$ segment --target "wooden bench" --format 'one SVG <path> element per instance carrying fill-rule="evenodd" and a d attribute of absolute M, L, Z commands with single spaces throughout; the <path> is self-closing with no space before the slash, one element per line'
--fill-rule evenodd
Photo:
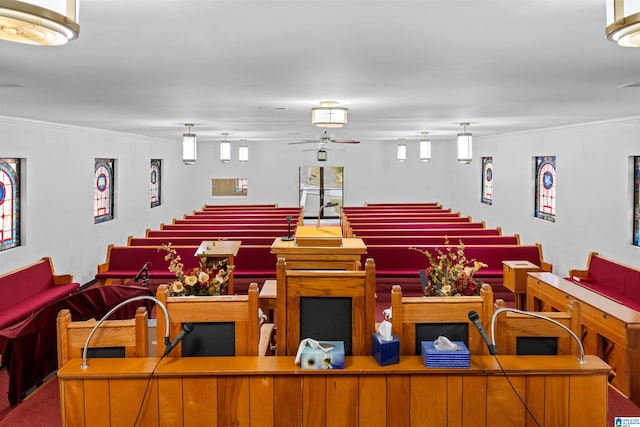
<path fill-rule="evenodd" d="M 461 236 L 451 237 L 443 235 L 441 236 L 360 236 L 366 245 L 403 245 L 407 246 L 440 245 L 445 245 L 447 240 L 451 244 L 458 244 L 461 242 L 465 245 L 516 245 L 520 243 L 518 235 L 482 236 Z"/>
<path fill-rule="evenodd" d="M 351 231 L 354 237 L 364 238 L 369 236 L 376 237 L 393 237 L 397 236 L 402 237 L 441 237 L 448 236 L 451 240 L 461 236 L 499 236 L 503 234 L 501 228 L 484 228 L 480 227 L 470 228 L 461 228 L 435 229 L 423 229 L 419 230 L 386 228 L 353 228 Z"/>
<path fill-rule="evenodd" d="M 169 271 L 169 261 L 165 259 L 166 252 L 155 246 L 117 246 L 110 244 L 107 249 L 106 262 L 98 265 L 95 279 L 99 285 L 116 284 L 123 284 L 133 279 L 143 266 L 148 262 L 148 274 L 149 280 L 158 281 L 156 280 L 168 281 L 176 278 L 174 272 Z M 198 245 L 192 246 L 171 246 L 180 257 L 185 269 L 193 268 L 199 265 L 199 258 L 195 256 Z"/>
<path fill-rule="evenodd" d="M 286 221 L 282 224 L 237 224 L 239 223 L 230 224 L 163 224 L 159 225 L 161 230 L 200 230 L 204 231 L 209 230 L 213 231 L 236 230 L 274 230 L 278 232 L 278 234 L 282 234 L 286 235 L 288 227 Z"/>
<path fill-rule="evenodd" d="M 220 238 L 209 238 L 205 236 L 181 237 L 168 235 L 163 237 L 139 237 L 129 236 L 127 243 L 128 246 L 161 246 L 170 243 L 174 246 L 199 246 L 202 241 L 233 240 L 240 240 L 243 245 L 271 245 L 275 239 L 274 237 L 260 236 L 242 236 L 231 238 L 226 237 Z"/>
<path fill-rule="evenodd" d="M 640 312 L 632 309 L 592 290 L 548 272 L 533 272 L 528 274 L 527 293 L 528 309 L 536 311 L 562 311 L 569 300 L 577 300 L 581 307 L 581 338 L 586 354 L 597 355 L 613 368 L 608 381 L 640 406 Z"/>
<path fill-rule="evenodd" d="M 603 295 L 635 310 L 640 312 L 640 270 L 601 256 L 596 252 L 592 252 L 589 256 L 586 269 L 570 269 L 568 280 Z"/>
<path fill-rule="evenodd" d="M 551 271 L 552 265 L 545 262 L 543 258 L 541 245 L 464 245 L 464 251 L 468 260 L 474 259 L 488 265 L 475 273 L 475 277 L 480 279 L 491 278 L 503 279 L 503 268 L 502 261 L 511 259 L 526 260 L 540 266 L 543 271 Z M 376 265 L 376 272 L 377 276 L 398 277 L 419 277 L 419 271 L 425 269 L 429 262 L 427 257 L 422 253 L 403 245 L 367 245 L 367 257 L 374 258 Z M 448 250 L 457 251 L 457 245 L 446 245 L 424 246 L 416 246 L 420 251 L 427 250 L 435 257 L 438 249 L 444 252 Z"/>
<path fill-rule="evenodd" d="M 242 229 L 235 229 L 231 230 L 227 229 L 210 230 L 194 229 L 155 230 L 147 229 L 145 235 L 147 237 L 165 237 L 169 236 L 180 237 L 198 237 L 204 240 L 212 240 L 225 239 L 242 240 L 244 236 L 263 237 L 268 237 L 272 239 L 279 237 L 287 236 L 288 230 L 286 227 L 283 229 L 254 229 L 250 228 Z M 293 235 L 295 233 L 296 227 L 292 223 L 291 231 Z"/>
<path fill-rule="evenodd" d="M 61 275 L 55 275 L 53 264 L 50 257 L 45 257 L 36 262 L 7 273 L 0 276 L 0 329 L 17 323 L 27 318 L 46 306 L 71 294 L 79 289 L 80 284 L 73 281 L 73 276 L 69 274 Z"/>

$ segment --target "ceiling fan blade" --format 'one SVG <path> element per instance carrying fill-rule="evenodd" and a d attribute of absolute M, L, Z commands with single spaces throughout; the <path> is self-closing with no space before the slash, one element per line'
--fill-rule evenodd
<path fill-rule="evenodd" d="M 332 142 L 337 143 L 342 143 L 355 144 L 359 144 L 360 142 L 361 141 L 349 140 L 332 140 Z"/>
<path fill-rule="evenodd" d="M 288 145 L 305 144 L 313 143 L 317 144 L 319 142 L 316 140 L 303 140 L 305 141 L 301 141 L 289 142 Z"/>

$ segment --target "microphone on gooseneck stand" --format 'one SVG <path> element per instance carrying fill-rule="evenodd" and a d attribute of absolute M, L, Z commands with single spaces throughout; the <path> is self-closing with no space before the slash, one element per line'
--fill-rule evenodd
<path fill-rule="evenodd" d="M 189 334 L 193 331 L 194 327 L 193 323 L 184 323 L 181 331 L 174 341 L 167 345 L 162 355 L 161 359 L 168 355 L 185 337 L 185 336 Z"/>
<path fill-rule="evenodd" d="M 468 316 L 469 320 L 473 322 L 487 346 L 490 354 L 496 356 L 496 350 L 495 346 L 489 339 L 480 321 L 479 320 L 479 316 L 477 312 L 473 310 L 468 312 Z"/>
<path fill-rule="evenodd" d="M 333 207 L 338 206 L 338 203 L 332 202 L 334 201 L 330 201 L 320 206 L 320 208 L 318 212 L 317 222 L 316 224 L 316 228 L 319 228 L 320 226 L 321 216 L 323 209 L 329 207 Z"/>
<path fill-rule="evenodd" d="M 290 241 L 294 240 L 294 237 L 292 237 L 291 230 L 291 221 L 293 218 L 293 216 L 287 216 L 286 219 L 287 219 L 288 229 L 288 233 L 287 237 L 284 237 L 280 239 L 283 241 Z"/>
<path fill-rule="evenodd" d="M 135 282 L 139 281 L 144 272 L 145 274 L 146 272 L 146 280 L 148 280 L 148 269 L 150 262 L 145 262 L 145 263 L 135 276 L 133 280 Z M 143 284 L 146 284 L 146 282 L 144 278 L 143 280 Z"/>

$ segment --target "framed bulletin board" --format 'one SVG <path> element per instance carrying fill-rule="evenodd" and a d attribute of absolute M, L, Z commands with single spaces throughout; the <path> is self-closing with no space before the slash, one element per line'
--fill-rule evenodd
<path fill-rule="evenodd" d="M 217 179 L 213 178 L 211 184 L 211 195 L 215 197 L 216 196 L 247 196 L 248 185 L 246 178 L 229 178 Z"/>

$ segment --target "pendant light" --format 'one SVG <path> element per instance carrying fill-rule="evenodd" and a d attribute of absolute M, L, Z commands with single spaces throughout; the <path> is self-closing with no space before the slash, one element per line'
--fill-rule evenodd
<path fill-rule="evenodd" d="M 324 101 L 320 103 L 321 107 L 311 108 L 311 120 L 313 125 L 326 128 L 334 128 L 341 127 L 347 124 L 347 119 L 348 109 L 336 106 L 340 103 L 333 101 Z"/>
<path fill-rule="evenodd" d="M 407 157 L 407 148 L 403 138 L 401 138 L 399 143 L 397 147 L 397 161 L 402 162 L 406 161 Z"/>
<path fill-rule="evenodd" d="M 182 139 L 183 149 L 182 160 L 184 164 L 190 165 L 195 163 L 197 155 L 197 138 L 195 134 L 191 133 L 191 128 L 194 124 L 184 124 L 188 129 L 187 133 L 183 133 L 183 141 Z"/>
<path fill-rule="evenodd" d="M 240 162 L 248 162 L 249 154 L 249 150 L 245 139 L 241 139 L 241 144 L 239 147 L 238 154 L 238 158 Z"/>
<path fill-rule="evenodd" d="M 472 134 L 466 131 L 466 127 L 469 126 L 469 123 L 460 123 L 461 126 L 463 126 L 463 132 L 457 134 L 457 161 L 463 164 L 469 164 L 472 160 Z"/>
<path fill-rule="evenodd" d="M 54 2 L 46 1 L 33 2 L 12 0 L 2 0 L 0 4 L 0 38 L 8 41 L 35 45 L 48 46 L 64 45 L 70 40 L 76 39 L 79 34 L 80 28 L 77 22 L 78 12 L 78 5 L 77 0 L 67 0 Z M 54 6 L 59 10 L 50 9 L 49 6 Z M 64 11 L 61 6 L 64 3 Z"/>
<path fill-rule="evenodd" d="M 231 148 L 230 144 L 227 140 L 228 133 L 222 133 L 224 139 L 220 144 L 220 159 L 222 163 L 229 163 L 231 159 Z"/>
<path fill-rule="evenodd" d="M 420 160 L 424 162 L 428 162 L 431 158 L 431 142 L 428 138 L 428 132 L 422 132 L 423 136 L 422 140 L 420 141 L 419 150 Z"/>
<path fill-rule="evenodd" d="M 608 39 L 617 43 L 621 46 L 628 47 L 640 47 L 640 2 L 637 0 L 606 0 L 606 34 Z"/>

